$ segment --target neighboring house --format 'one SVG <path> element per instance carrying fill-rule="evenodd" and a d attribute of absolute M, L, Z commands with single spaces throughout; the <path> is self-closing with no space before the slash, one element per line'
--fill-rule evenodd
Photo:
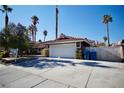
<path fill-rule="evenodd" d="M 83 49 L 85 47 L 94 46 L 95 42 L 95 41 L 88 40 L 87 38 L 79 38 L 63 35 L 65 34 L 61 34 L 60 37 L 55 40 L 52 40 L 44 42 L 45 45 L 47 45 L 45 46 L 49 48 L 49 56 L 52 57 L 56 57 L 71 58 L 75 58 L 76 50 L 78 48 L 82 48 Z"/>
<path fill-rule="evenodd" d="M 29 54 L 41 54 L 41 50 L 46 47 L 45 46 L 42 42 L 31 42 L 30 45 Z"/>

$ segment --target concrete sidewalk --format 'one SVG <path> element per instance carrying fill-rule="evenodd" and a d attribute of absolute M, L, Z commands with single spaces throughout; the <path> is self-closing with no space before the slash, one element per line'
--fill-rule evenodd
<path fill-rule="evenodd" d="M 124 63 L 120 63 L 104 62 L 97 62 L 93 61 L 91 62 L 85 61 L 80 63 L 75 60 L 75 65 L 70 64 L 68 61 L 66 62 L 58 60 L 56 62 L 45 60 L 40 60 L 32 59 L 32 60 L 24 62 L 25 66 L 20 63 L 21 64 L 15 65 L 16 64 L 8 65 L 8 66 L 0 64 L 0 87 L 3 88 L 88 88 L 93 87 L 97 88 L 99 87 L 103 88 L 105 87 L 110 88 L 110 87 L 114 88 L 118 87 L 119 88 L 123 88 L 124 86 Z M 30 64 L 33 63 L 32 65 Z"/>

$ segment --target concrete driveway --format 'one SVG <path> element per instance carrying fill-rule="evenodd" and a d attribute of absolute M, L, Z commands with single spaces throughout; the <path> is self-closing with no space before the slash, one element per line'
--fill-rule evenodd
<path fill-rule="evenodd" d="M 124 63 L 99 61 L 79 60 L 71 59 L 67 59 L 49 58 L 45 58 L 39 57 L 31 60 L 20 62 L 13 62 L 12 64 L 8 65 L 6 65 L 0 64 L 0 87 L 3 88 L 47 88 L 91 88 L 89 87 L 97 88 L 101 87 L 102 88 L 106 87 L 109 88 L 123 88 L 124 86 Z"/>

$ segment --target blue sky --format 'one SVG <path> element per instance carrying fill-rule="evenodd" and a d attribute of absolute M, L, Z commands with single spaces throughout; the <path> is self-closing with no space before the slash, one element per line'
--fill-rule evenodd
<path fill-rule="evenodd" d="M 103 41 L 103 36 L 107 35 L 106 34 L 106 28 L 105 24 L 102 23 L 102 18 L 104 14 L 111 14 L 113 18 L 113 22 L 109 24 L 110 42 L 116 42 L 122 39 L 124 39 L 124 6 L 90 6 L 82 5 L 78 6 L 74 5 L 70 5 L 66 6 L 59 6 L 59 34 L 63 33 L 67 35 L 78 37 L 88 38 L 94 40 Z M 46 30 L 48 31 L 48 35 L 46 39 L 47 40 L 55 39 L 55 5 L 47 5 L 49 6 L 43 5 L 39 5 L 41 6 L 36 5 L 30 6 L 32 5 L 23 6 L 25 5 L 18 5 L 14 6 L 10 6 L 13 8 L 13 12 L 11 13 L 9 13 L 9 21 L 17 24 L 19 22 L 24 25 L 28 27 L 31 23 L 31 16 L 35 15 L 39 17 L 39 24 L 37 25 L 38 29 L 37 36 L 37 40 L 41 39 L 42 41 L 43 39 L 43 31 Z M 0 29 L 4 27 L 4 14 L 0 13 Z"/>

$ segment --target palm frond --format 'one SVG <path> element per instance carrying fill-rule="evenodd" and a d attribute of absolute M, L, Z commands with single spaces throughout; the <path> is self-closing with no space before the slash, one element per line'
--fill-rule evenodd
<path fill-rule="evenodd" d="M 0 10 L 1 11 L 4 13 L 5 11 L 1 9 Z"/>
<path fill-rule="evenodd" d="M 12 12 L 13 9 L 9 7 L 7 11 L 10 12 Z"/>
<path fill-rule="evenodd" d="M 109 22 L 112 22 L 113 20 L 110 14 L 109 18 Z"/>
<path fill-rule="evenodd" d="M 8 6 L 6 5 L 2 5 L 3 9 L 6 10 L 8 9 Z"/>
<path fill-rule="evenodd" d="M 44 36 L 47 36 L 47 32 L 48 34 L 47 30 L 44 30 L 43 32 Z"/>
<path fill-rule="evenodd" d="M 103 18 L 103 23 L 107 24 L 108 22 L 112 22 L 112 18 L 111 15 L 104 15 Z"/>
<path fill-rule="evenodd" d="M 13 9 L 7 5 L 2 5 L 3 9 L 2 9 L 5 13 L 5 11 L 8 12 L 12 12 Z"/>
<path fill-rule="evenodd" d="M 36 16 L 32 16 L 31 19 L 38 21 L 40 19 Z"/>

